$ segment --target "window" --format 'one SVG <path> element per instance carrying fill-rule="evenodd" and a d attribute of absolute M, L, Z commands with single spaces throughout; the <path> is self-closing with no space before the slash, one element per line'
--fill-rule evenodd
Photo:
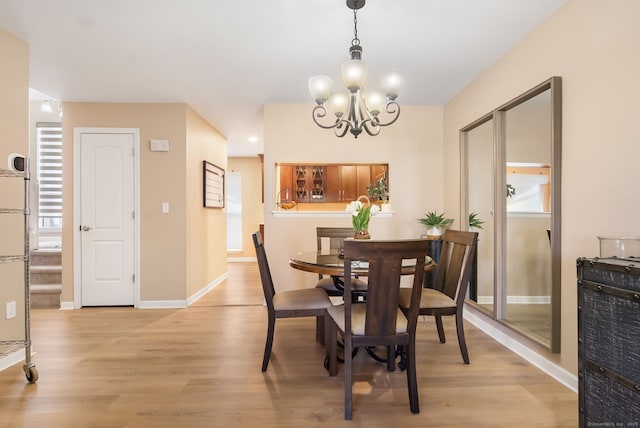
<path fill-rule="evenodd" d="M 62 226 L 62 129 L 60 123 L 48 123 L 40 122 L 36 124 L 37 134 L 37 169 L 38 191 L 38 225 L 41 230 L 60 230 Z"/>

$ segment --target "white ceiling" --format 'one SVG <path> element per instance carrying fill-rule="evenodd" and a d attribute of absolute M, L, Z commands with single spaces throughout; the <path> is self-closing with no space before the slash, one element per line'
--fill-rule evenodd
<path fill-rule="evenodd" d="M 347 59 L 353 33 L 353 13 L 341 0 L 0 0 L 0 27 L 27 42 L 30 47 L 30 87 L 61 101 L 112 102 L 184 102 L 191 106 L 229 139 L 229 156 L 247 156 L 262 152 L 262 105 L 269 102 L 302 103 L 313 105 L 307 87 L 308 76 L 327 73 L 340 86 L 339 65 Z M 567 0 L 370 0 L 358 13 L 358 33 L 363 49 L 363 59 L 369 63 L 369 82 L 375 87 L 381 74 L 395 69 L 406 76 L 405 87 L 398 100 L 401 105 L 442 105 L 561 6 Z M 258 143 L 247 142 L 252 134 L 258 137 Z"/>

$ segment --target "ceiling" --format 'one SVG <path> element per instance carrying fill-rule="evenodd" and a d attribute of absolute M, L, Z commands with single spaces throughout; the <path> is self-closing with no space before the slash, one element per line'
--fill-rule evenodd
<path fill-rule="evenodd" d="M 263 152 L 262 107 L 265 103 L 308 103 L 310 122 L 312 102 L 307 86 L 307 77 L 317 74 L 329 74 L 341 88 L 340 64 L 349 58 L 348 51 L 353 35 L 353 14 L 343 0 L 55 0 L 0 0 L 0 27 L 27 42 L 30 47 L 30 87 L 56 100 L 91 102 L 183 102 L 189 104 L 227 138 L 229 156 L 250 156 Z M 369 84 L 376 88 L 381 74 L 394 70 L 405 75 L 405 86 L 398 99 L 400 105 L 441 105 L 452 97 L 561 6 L 567 0 L 370 0 L 358 13 L 358 34 L 363 50 L 363 59 L 369 63 Z M 250 136 L 257 136 L 257 142 L 248 142 Z"/>

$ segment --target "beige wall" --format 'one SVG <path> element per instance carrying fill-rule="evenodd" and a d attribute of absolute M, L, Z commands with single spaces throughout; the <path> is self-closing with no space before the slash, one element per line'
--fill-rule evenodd
<path fill-rule="evenodd" d="M 640 2 L 633 0 L 570 0 L 567 4 L 518 44 L 512 50 L 444 106 L 444 166 L 449 173 L 444 185 L 445 207 L 451 214 L 460 212 L 459 190 L 459 129 L 519 94 L 554 75 L 561 76 L 563 80 L 562 260 L 562 342 L 561 365 L 573 372 L 577 372 L 576 258 L 580 256 L 594 256 L 598 254 L 597 234 L 639 234 L 637 214 L 640 210 L 640 200 L 632 188 L 637 182 L 637 161 L 640 157 L 640 130 L 633 124 L 637 121 L 640 84 L 637 78 L 640 73 L 640 30 L 637 19 L 640 14 Z"/>
<path fill-rule="evenodd" d="M 291 104 L 266 104 L 265 109 L 265 200 L 264 209 L 265 231 L 265 246 L 269 258 L 271 270 L 277 289 L 289 289 L 312 285 L 315 278 L 312 274 L 296 271 L 288 266 L 288 259 L 295 253 L 316 248 L 315 227 L 320 226 L 351 226 L 351 221 L 348 215 L 336 218 L 316 217 L 275 217 L 272 213 L 275 206 L 274 164 L 278 162 L 322 162 L 389 163 L 390 202 L 395 214 L 390 218 L 372 218 L 369 229 L 373 238 L 381 239 L 418 237 L 426 230 L 417 220 L 430 210 L 443 210 L 443 182 L 442 108 L 429 106 L 403 106 L 399 121 L 389 128 L 383 128 L 379 136 L 373 138 L 362 134 L 356 140 L 350 135 L 338 139 L 332 131 L 319 128 L 311 119 L 312 104 L 297 105 Z"/>
<path fill-rule="evenodd" d="M 183 301 L 226 271 L 225 250 L 217 261 L 207 247 L 209 241 L 225 235 L 225 227 L 212 218 L 220 215 L 202 207 L 202 161 L 206 155 L 211 162 L 224 166 L 226 157 L 226 141 L 185 104 L 139 104 L 83 103 L 65 102 L 63 126 L 64 162 L 64 195 L 73 195 L 73 128 L 78 127 L 140 128 L 140 197 L 141 203 L 140 222 L 141 226 L 140 261 L 140 297 L 142 301 Z M 63 204 L 64 227 L 63 234 L 63 301 L 73 301 L 73 198 L 65 197 Z M 153 138 L 169 139 L 170 152 L 150 152 L 149 140 Z M 169 214 L 161 214 L 162 202 L 170 203 Z M 205 224 L 209 231 L 202 233 Z"/>
<path fill-rule="evenodd" d="M 255 259 L 255 251 L 251 238 L 251 234 L 259 229 L 259 225 L 264 223 L 264 205 L 262 202 L 262 160 L 258 157 L 243 157 L 241 158 L 229 158 L 228 163 L 228 171 L 237 172 L 241 174 L 242 186 L 242 228 L 243 232 L 242 243 L 243 248 L 241 252 L 234 252 L 228 254 L 230 258 L 236 258 L 240 259 L 249 258 Z"/>
<path fill-rule="evenodd" d="M 7 169 L 7 159 L 10 154 L 16 152 L 28 156 L 28 91 L 29 49 L 27 44 L 1 29 L 0 32 L 0 57 L 2 61 L 0 68 L 0 127 L 0 169 Z M 24 339 L 24 264 L 16 263 L 0 264 L 0 340 L 17 340 Z M 0 216 L 0 255 L 18 255 L 24 253 L 24 216 L 16 214 L 5 214 Z M 24 180 L 17 178 L 0 178 L 0 208 L 19 208 L 23 207 Z M 17 308 L 17 317 L 6 321 L 5 313 L 6 302 L 15 301 Z"/>
<path fill-rule="evenodd" d="M 187 297 L 191 296 L 227 272 L 226 251 L 226 214 L 225 209 L 210 208 L 203 208 L 203 160 L 207 161 L 227 170 L 227 146 L 226 141 L 214 128 L 192 109 L 187 107 L 187 155 L 186 172 L 187 182 L 185 204 L 187 208 L 187 220 L 186 224 L 187 238 L 187 252 L 186 256 L 187 274 Z"/>

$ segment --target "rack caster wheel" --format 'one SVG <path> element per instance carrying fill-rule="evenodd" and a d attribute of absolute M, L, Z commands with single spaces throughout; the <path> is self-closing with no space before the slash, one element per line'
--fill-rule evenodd
<path fill-rule="evenodd" d="M 30 383 L 35 383 L 38 379 L 38 372 L 35 366 L 33 365 L 26 365 L 23 367 L 26 377 L 27 381 Z"/>

